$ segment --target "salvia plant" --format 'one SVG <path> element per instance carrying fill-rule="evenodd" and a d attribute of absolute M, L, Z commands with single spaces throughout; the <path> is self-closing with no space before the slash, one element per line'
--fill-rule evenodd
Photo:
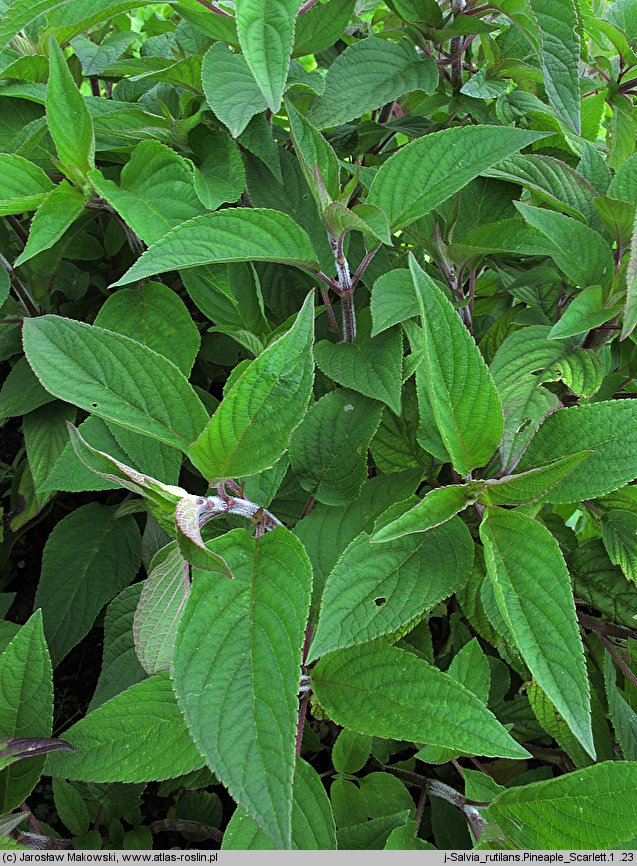
<path fill-rule="evenodd" d="M 637 112 L 637 3 L 601 0 L 249 0 L 0 0 L 0 351 L 4 533 L 0 547 L 0 847 L 300 849 L 628 849 L 637 847 L 637 354 Z"/>

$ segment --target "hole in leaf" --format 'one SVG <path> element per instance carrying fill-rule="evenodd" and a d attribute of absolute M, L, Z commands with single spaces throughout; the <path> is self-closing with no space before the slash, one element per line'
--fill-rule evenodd
<path fill-rule="evenodd" d="M 385 597 L 379 597 L 375 599 L 374 600 L 375 605 L 379 607 L 385 604 L 387 600 Z"/>
<path fill-rule="evenodd" d="M 91 404 L 92 408 L 96 408 L 98 407 L 98 403 L 94 402 L 92 403 Z"/>

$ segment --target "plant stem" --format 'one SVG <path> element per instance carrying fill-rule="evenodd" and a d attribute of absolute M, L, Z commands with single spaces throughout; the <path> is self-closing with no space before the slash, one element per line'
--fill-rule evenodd
<path fill-rule="evenodd" d="M 351 290 L 346 294 L 341 297 L 342 316 L 344 339 L 347 343 L 353 343 L 356 336 L 356 325 L 353 295 Z"/>
<path fill-rule="evenodd" d="M 352 289 L 355 289 L 358 283 L 380 247 L 380 244 L 367 252 L 361 263 L 351 279 L 351 283 Z"/>
<path fill-rule="evenodd" d="M 162 832 L 173 832 L 194 833 L 208 837 L 220 844 L 223 839 L 223 833 L 218 829 L 209 825 L 201 823 L 197 821 L 184 819 L 162 819 L 154 821 L 149 824 L 149 828 L 152 834 L 156 834 Z"/>
<path fill-rule="evenodd" d="M 450 52 L 451 58 L 451 82 L 454 93 L 459 91 L 462 85 L 463 54 L 465 47 L 465 40 L 463 36 L 457 36 L 451 40 Z M 454 18 L 461 14 L 466 5 L 465 0 L 452 0 L 451 7 Z"/>
<path fill-rule="evenodd" d="M 295 753 L 298 758 L 302 745 L 303 734 L 311 692 L 309 689 L 305 693 L 300 704 L 299 709 L 295 747 Z M 302 669 L 305 674 L 306 671 L 305 667 L 314 629 L 314 624 L 308 621 L 302 653 Z"/>
<path fill-rule="evenodd" d="M 300 757 L 304 729 L 310 697 L 310 693 L 308 690 L 304 695 L 299 706 L 299 710 L 295 748 L 295 755 Z"/>
<path fill-rule="evenodd" d="M 231 497 L 223 492 L 221 495 L 202 498 L 198 501 L 199 507 L 199 523 L 201 527 L 214 518 L 224 514 L 233 514 L 254 521 L 266 531 L 271 531 L 274 527 L 284 525 L 272 513 L 247 499 L 239 497 Z"/>
<path fill-rule="evenodd" d="M 353 343 L 356 335 L 356 324 L 353 295 L 354 290 L 348 262 L 345 256 L 343 247 L 345 232 L 342 232 L 337 239 L 331 234 L 327 235 L 333 251 L 337 274 L 338 290 L 341 300 L 343 332 L 343 340 L 349 343 Z"/>
<path fill-rule="evenodd" d="M 427 801 L 427 788 L 422 788 L 419 799 L 418 803 L 415 817 L 416 829 L 416 835 L 418 834 L 424 813 L 424 811 Z"/>
<path fill-rule="evenodd" d="M 15 292 L 19 299 L 22 303 L 30 316 L 39 316 L 39 311 L 29 293 L 17 276 L 8 260 L 0 253 L 0 264 L 6 269 Z"/>
<path fill-rule="evenodd" d="M 22 802 L 19 807 L 20 811 L 27 815 L 27 823 L 31 831 L 42 836 L 46 835 L 36 819 L 33 815 L 26 802 Z"/>
<path fill-rule="evenodd" d="M 313 508 L 316 502 L 315 497 L 311 495 L 308 500 L 305 506 L 301 515 L 300 520 L 304 519 L 305 517 L 309 515 Z"/>
<path fill-rule="evenodd" d="M 341 337 L 340 330 L 338 324 L 329 296 L 326 286 L 322 285 L 319 288 L 323 302 L 326 308 L 326 312 L 330 323 L 330 327 L 338 338 L 340 341 Z"/>
<path fill-rule="evenodd" d="M 311 268 L 306 269 L 315 276 L 328 287 L 333 289 L 338 292 L 339 290 L 339 283 L 335 280 L 331 278 L 321 271 Z"/>
<path fill-rule="evenodd" d="M 23 244 L 27 245 L 26 244 L 28 240 L 28 233 L 24 229 L 17 218 L 13 215 L 8 215 L 6 218 L 16 234 Z"/>
<path fill-rule="evenodd" d="M 599 634 L 600 640 L 622 671 L 628 680 L 637 688 L 637 676 L 626 663 L 610 641 L 604 634 Z"/>

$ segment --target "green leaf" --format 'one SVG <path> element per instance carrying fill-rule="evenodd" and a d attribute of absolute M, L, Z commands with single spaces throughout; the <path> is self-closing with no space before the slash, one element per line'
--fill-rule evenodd
<path fill-rule="evenodd" d="M 408 822 L 392 830 L 385 843 L 384 850 L 437 850 L 434 845 L 423 840 L 417 836 L 419 828 L 415 820 L 409 820 Z"/>
<path fill-rule="evenodd" d="M 550 101 L 560 117 L 566 122 L 577 135 L 581 133 L 579 68 L 580 50 L 580 42 L 578 30 L 578 13 L 574 0 L 530 0 L 530 5 L 539 28 L 541 41 L 541 50 L 540 55 L 546 91 Z"/>
<path fill-rule="evenodd" d="M 243 530 L 235 530 L 210 543 L 211 549 L 227 558 L 236 578 L 232 581 L 197 572 L 180 624 L 173 667 L 175 690 L 193 738 L 210 766 L 240 806 L 248 812 L 278 847 L 290 847 L 297 715 L 301 654 L 311 590 L 311 567 L 301 543 L 282 526 L 256 540 Z"/>
<path fill-rule="evenodd" d="M 365 204 L 359 204 L 350 209 L 338 200 L 328 205 L 323 215 L 324 223 L 334 238 L 351 231 L 358 231 L 363 234 L 367 242 L 372 246 L 383 243 L 391 246 L 391 236 L 387 219 L 383 211 L 375 205 Z"/>
<path fill-rule="evenodd" d="M 412 277 L 410 271 L 405 268 L 400 268 L 385 273 L 375 282 L 372 290 L 371 311 L 373 326 L 371 333 L 372 337 L 405 320 L 419 315 L 420 308 Z"/>
<path fill-rule="evenodd" d="M 49 41 L 49 78 L 47 86 L 45 103 L 48 127 L 56 149 L 58 157 L 67 176 L 72 180 L 83 181 L 89 172 L 95 165 L 95 139 L 92 120 L 84 99 L 76 86 L 62 51 L 52 37 Z"/>
<path fill-rule="evenodd" d="M 413 494 L 420 482 L 423 473 L 416 471 L 408 471 L 374 477 L 366 482 L 359 497 L 350 505 L 339 507 L 316 505 L 308 516 L 296 523 L 295 533 L 304 545 L 311 560 L 314 574 L 314 593 L 312 617 L 314 622 L 314 608 L 318 603 L 325 581 L 345 549 L 361 532 L 372 529 L 375 519 L 392 506 Z"/>
<path fill-rule="evenodd" d="M 499 509 L 486 511 L 479 533 L 484 543 L 487 568 L 499 609 L 516 642 L 517 647 L 537 682 L 562 715 L 573 733 L 591 756 L 595 757 L 591 726 L 590 694 L 583 649 L 578 627 L 569 574 L 556 541 L 545 527 L 521 513 Z"/>
<path fill-rule="evenodd" d="M 399 327 L 389 330 L 375 337 L 371 338 L 371 315 L 368 307 L 357 314 L 357 334 L 353 344 L 344 342 L 334 343 L 322 339 L 315 347 L 315 355 L 317 367 L 337 383 L 369 397 L 384 402 L 395 414 L 400 415 L 402 378 L 402 335 Z"/>
<path fill-rule="evenodd" d="M 526 471 L 516 475 L 505 476 L 499 479 L 487 480 L 485 489 L 481 492 L 479 500 L 482 504 L 489 505 L 521 504 L 541 499 L 558 483 L 568 475 L 573 470 L 592 455 L 592 450 L 578 452 Z"/>
<path fill-rule="evenodd" d="M 355 4 L 354 0 L 328 0 L 328 2 L 316 4 L 297 18 L 293 54 L 300 57 L 309 54 L 321 52 L 332 46 L 340 37 L 350 21 Z"/>
<path fill-rule="evenodd" d="M 189 375 L 200 346 L 199 332 L 185 305 L 176 293 L 161 283 L 148 282 L 138 288 L 120 290 L 110 295 L 102 306 L 93 323 L 99 327 L 122 334 L 141 343 L 174 363 L 185 376 Z"/>
<path fill-rule="evenodd" d="M 594 216 L 595 209 L 592 199 L 597 196 L 597 192 L 592 184 L 566 163 L 553 157 L 533 154 L 511 156 L 483 172 L 483 176 L 507 180 L 520 184 L 536 193 L 555 207 L 567 214 L 579 218 L 584 217 L 587 222 Z"/>
<path fill-rule="evenodd" d="M 339 734 L 334 744 L 332 755 L 332 762 L 337 772 L 344 773 L 356 773 L 363 768 L 368 761 L 372 745 L 372 736 L 361 734 L 343 728 Z"/>
<path fill-rule="evenodd" d="M 300 4 L 299 0 L 244 0 L 236 8 L 238 38 L 247 64 L 268 106 L 273 113 L 278 113 L 287 78 L 289 62 L 292 51 L 296 15 Z"/>
<path fill-rule="evenodd" d="M 338 197 L 340 190 L 340 169 L 337 157 L 331 146 L 312 125 L 305 116 L 297 111 L 290 100 L 286 100 L 286 109 L 290 123 L 290 130 L 295 149 L 306 180 L 320 208 L 324 208 L 334 199 Z"/>
<path fill-rule="evenodd" d="M 52 182 L 41 168 L 18 154 L 0 153 L 0 216 L 18 214 L 38 208 L 54 187 Z"/>
<path fill-rule="evenodd" d="M 53 779 L 53 797 L 57 815 L 73 836 L 84 836 L 89 830 L 90 817 L 86 803 L 78 791 L 72 784 L 61 779 Z"/>
<path fill-rule="evenodd" d="M 491 373 L 502 401 L 505 421 L 503 438 L 500 447 L 501 462 L 504 468 L 514 467 L 546 415 L 560 406 L 558 398 L 542 386 L 543 373 L 550 367 L 555 365 L 568 353 L 572 351 L 574 345 L 572 341 L 559 342 L 548 340 L 550 328 L 546 326 L 531 326 L 512 333 L 503 341 L 491 363 Z M 571 451 L 580 450 L 577 444 Z"/>
<path fill-rule="evenodd" d="M 328 393 L 312 406 L 292 435 L 289 448 L 291 465 L 297 480 L 303 489 L 310 493 L 319 501 L 334 506 L 343 505 L 356 499 L 367 479 L 367 452 L 371 440 L 380 422 L 382 407 L 380 403 L 361 396 L 355 392 L 340 389 Z"/>
<path fill-rule="evenodd" d="M 200 160 L 199 166 L 194 173 L 195 189 L 200 200 L 208 210 L 215 210 L 222 204 L 228 202 L 236 202 L 244 191 L 246 184 L 245 170 L 238 144 L 223 130 L 206 130 L 204 135 L 199 127 L 200 135 L 194 139 L 192 145 Z"/>
<path fill-rule="evenodd" d="M 65 29 L 71 32 L 62 36 L 62 41 L 70 38 L 90 26 L 106 19 L 119 12 L 124 12 L 134 7 L 134 0 L 130 2 L 123 0 L 115 4 L 110 0 L 97 0 L 83 8 L 81 3 L 75 10 L 76 14 L 73 14 L 73 0 L 18 0 L 14 0 L 10 8 L 10 14 L 5 14 L 0 31 L 0 47 L 4 48 L 13 37 L 26 26 L 37 21 L 45 14 L 50 15 L 49 23 L 55 19 L 54 13 L 58 10 L 61 17 L 61 23 L 65 23 L 65 16 L 69 17 L 76 23 L 78 17 L 82 19 L 77 27 L 70 26 Z M 156 0 L 148 0 L 150 4 Z"/>
<path fill-rule="evenodd" d="M 133 685 L 88 714 L 64 733 L 64 739 L 76 748 L 76 754 L 57 752 L 48 757 L 45 773 L 54 777 L 95 782 L 134 782 L 159 781 L 180 776 L 202 767 L 204 761 L 192 741 L 174 696 L 168 674 L 162 673 Z"/>
<path fill-rule="evenodd" d="M 109 454 L 89 444 L 72 424 L 67 425 L 72 447 L 77 457 L 87 469 L 101 477 L 146 498 L 152 504 L 163 507 L 164 511 L 171 511 L 183 497 L 189 495 L 182 488 L 165 484 L 130 467 Z M 91 434 L 102 436 L 101 432 L 91 428 Z"/>
<path fill-rule="evenodd" d="M 12 418 L 18 415 L 24 415 L 55 400 L 52 394 L 45 391 L 25 358 L 20 358 L 15 365 L 5 380 L 0 391 L 0 418 Z"/>
<path fill-rule="evenodd" d="M 79 459 L 75 452 L 67 430 L 67 439 L 65 447 L 42 486 L 42 490 L 48 490 L 76 492 L 116 489 L 119 485 L 117 481 L 111 481 L 96 474 Z M 118 443 L 105 423 L 96 416 L 89 416 L 78 428 L 79 433 L 85 441 L 98 450 L 111 456 L 121 462 L 129 459 Z"/>
<path fill-rule="evenodd" d="M 449 675 L 476 696 L 482 703 L 487 704 L 489 698 L 491 675 L 488 659 L 482 650 L 477 638 L 473 638 L 455 655 L 447 671 Z M 419 750 L 414 757 L 427 763 L 438 764 L 447 764 L 451 759 L 459 757 L 459 753 L 444 747 L 428 745 Z"/>
<path fill-rule="evenodd" d="M 530 705 L 536 718 L 543 729 L 569 757 L 577 769 L 591 765 L 592 760 L 565 724 L 564 719 L 540 687 L 533 680 L 528 686 L 526 690 Z"/>
<path fill-rule="evenodd" d="M 151 675 L 170 668 L 174 651 L 177 628 L 190 590 L 189 568 L 177 545 L 173 543 L 161 549 L 153 558 L 135 613 L 133 624 L 136 654 L 146 672 Z"/>
<path fill-rule="evenodd" d="M 632 232 L 629 258 L 626 270 L 626 279 L 627 291 L 623 324 L 621 335 L 622 340 L 629 336 L 637 325 L 637 212 L 636 214 Z"/>
<path fill-rule="evenodd" d="M 104 647 L 100 675 L 88 709 L 92 711 L 124 690 L 146 678 L 146 674 L 136 655 L 132 631 L 135 611 L 139 601 L 142 584 L 136 583 L 125 588 L 108 605 L 104 619 Z"/>
<path fill-rule="evenodd" d="M 0 272 L 0 307 L 1 309 L 9 296 L 11 288 L 11 281 L 8 273 L 4 267 Z"/>
<path fill-rule="evenodd" d="M 237 379 L 206 427 L 189 451 L 190 459 L 208 480 L 240 477 L 254 474 L 272 466 L 286 450 L 292 433 L 302 420 L 311 395 L 313 376 L 312 348 L 314 321 L 313 294 L 309 294 L 290 331 L 265 349 Z"/>
<path fill-rule="evenodd" d="M 207 102 L 217 117 L 230 131 L 235 138 L 243 132 L 254 115 L 260 114 L 268 107 L 266 101 L 257 84 L 243 55 L 234 54 L 223 43 L 217 42 L 205 53 L 202 64 L 202 83 Z M 241 98 L 237 99 L 237 94 L 241 94 Z"/>
<path fill-rule="evenodd" d="M 129 429 L 138 431 L 184 451 L 202 430 L 208 417 L 201 401 L 185 378 L 171 362 L 132 339 L 100 328 L 57 316 L 48 315 L 25 320 L 23 334 L 24 350 L 30 365 L 46 389 L 59 398 Z"/>
<path fill-rule="evenodd" d="M 82 70 L 85 76 L 99 76 L 118 59 L 135 39 L 134 33 L 129 32 L 117 32 L 109 34 L 99 45 L 83 35 L 79 35 L 71 40 L 71 45 L 82 66 Z"/>
<path fill-rule="evenodd" d="M 37 496 L 42 488 L 46 489 L 45 482 L 51 470 L 68 442 L 67 422 L 75 418 L 75 410 L 67 404 L 57 402 L 41 407 L 25 415 L 23 422 L 23 433 L 30 470 Z M 48 497 L 45 493 L 40 500 L 43 505 Z"/>
<path fill-rule="evenodd" d="M 89 178 L 94 188 L 120 215 L 128 226 L 148 245 L 152 245 L 173 228 L 204 213 L 205 209 L 196 192 L 192 165 L 168 147 L 156 141 L 143 141 L 134 149 L 131 158 L 122 171 L 119 184 L 105 178 L 100 170 L 90 171 Z"/>
<path fill-rule="evenodd" d="M 543 208 L 538 208 L 516 202 L 515 205 L 527 222 L 543 234 L 555 250 L 551 255 L 558 267 L 581 288 L 608 284 L 614 273 L 613 254 L 608 244 L 599 233 L 575 219 Z"/>
<path fill-rule="evenodd" d="M 413 468 L 425 468 L 429 462 L 430 458 L 417 442 L 418 417 L 416 389 L 409 384 L 403 390 L 401 416 L 397 417 L 386 407 L 383 411 L 380 425 L 370 446 L 374 462 L 379 472 L 390 474 Z"/>
<path fill-rule="evenodd" d="M 533 133 L 510 127 L 474 126 L 449 129 L 423 136 L 403 147 L 383 164 L 372 182 L 367 203 L 375 204 L 384 210 L 394 231 L 424 216 L 461 189 L 485 169 L 543 137 L 546 133 Z"/>
<path fill-rule="evenodd" d="M 114 509 L 95 503 L 90 503 L 74 510 L 58 523 L 48 538 L 44 549 L 41 574 L 35 604 L 43 610 L 45 632 L 54 664 L 58 664 L 64 657 L 89 631 L 103 606 L 134 579 L 141 561 L 141 541 L 137 525 L 132 517 L 116 519 Z"/>
<path fill-rule="evenodd" d="M 319 702 L 335 722 L 361 733 L 399 740 L 425 742 L 458 750 L 468 754 L 504 757 L 519 759 L 528 755 L 525 749 L 513 740 L 488 709 L 469 691 L 451 677 L 405 651 L 379 643 L 371 643 L 328 654 L 312 671 L 312 686 Z"/>
<path fill-rule="evenodd" d="M 52 732 L 53 714 L 53 699 L 52 668 L 43 630 L 41 611 L 36 611 L 19 631 L 0 657 L 0 691 L 2 695 L 0 706 L 0 738 L 23 737 L 50 737 Z M 19 806 L 29 795 L 39 780 L 44 762 L 44 758 L 32 757 L 13 764 L 0 771 L 0 811 L 4 814 Z"/>
<path fill-rule="evenodd" d="M 468 689 L 485 704 L 488 702 L 491 678 L 488 658 L 484 653 L 477 638 L 473 638 L 455 655 L 448 669 L 448 674 Z"/>
<path fill-rule="evenodd" d="M 409 623 L 414 623 L 438 603 L 462 587 L 468 578 L 473 560 L 473 542 L 467 527 L 456 518 L 426 533 L 411 535 L 379 545 L 371 543 L 370 535 L 363 532 L 345 549 L 329 576 L 322 596 L 319 620 L 308 656 L 312 660 L 338 649 L 370 641 L 382 636 L 391 634 Z"/>
<path fill-rule="evenodd" d="M 532 440 L 520 463 L 521 471 L 544 462 L 553 461 L 579 450 L 592 449 L 594 454 L 545 495 L 545 501 L 555 503 L 575 502 L 600 496 L 622 487 L 637 477 L 637 408 L 632 400 L 615 400 L 584 405 L 555 412 L 546 419 Z"/>
<path fill-rule="evenodd" d="M 591 329 L 612 319 L 621 309 L 621 304 L 609 306 L 605 303 L 604 293 L 601 286 L 591 286 L 575 296 L 549 333 L 549 339 L 561 339 L 585 333 Z"/>
<path fill-rule="evenodd" d="M 314 250 L 306 233 L 289 215 L 272 210 L 253 208 L 234 208 L 199 216 L 171 230 L 142 254 L 135 264 L 113 286 L 122 285 L 170 270 L 182 269 L 219 262 L 257 261 L 273 261 L 309 268 L 317 267 Z"/>
<path fill-rule="evenodd" d="M 293 791 L 291 843 L 292 850 L 336 850 L 336 835 L 331 807 L 321 780 L 315 770 L 304 759 L 298 758 L 295 767 Z M 275 846 L 268 835 L 259 826 L 242 808 L 238 807 L 233 814 L 224 833 L 222 850 L 275 850 Z"/>
<path fill-rule="evenodd" d="M 229 326 L 245 330 L 258 335 L 269 335 L 270 329 L 264 315 L 262 298 L 259 280 L 254 267 L 247 263 L 235 263 L 231 264 L 212 265 L 184 270 L 180 275 L 191 298 L 204 315 L 219 326 Z"/>
<path fill-rule="evenodd" d="M 603 541 L 612 563 L 619 566 L 627 578 L 637 584 L 637 513 L 621 509 L 613 509 L 603 516 L 601 523 Z"/>
<path fill-rule="evenodd" d="M 312 105 L 308 117 L 309 122 L 319 129 L 337 126 L 395 100 L 402 95 L 417 90 L 432 93 L 436 87 L 438 76 L 435 64 L 429 59 L 420 59 L 413 46 L 406 41 L 393 43 L 373 35 L 348 46 L 334 61 L 329 68 L 325 80 L 325 90 Z"/>
<path fill-rule="evenodd" d="M 441 24 L 442 20 L 442 15 L 441 10 L 436 0 L 391 0 L 388 4 L 391 9 L 401 18 L 406 22 L 418 24 L 424 24 L 434 26 Z"/>
<path fill-rule="evenodd" d="M 188 493 L 178 486 L 168 485 L 135 470 L 106 453 L 92 447 L 83 439 L 78 430 L 69 424 L 69 432 L 75 453 L 85 466 L 98 475 L 145 498 L 149 509 L 164 529 L 172 534 L 176 532 L 179 545 L 185 558 L 203 568 L 223 574 L 231 578 L 232 574 L 223 560 L 208 550 L 201 537 L 201 528 L 204 515 L 211 506 L 208 500 Z"/>
<path fill-rule="evenodd" d="M 604 655 L 604 680 L 609 714 L 617 740 L 621 748 L 624 759 L 632 761 L 637 758 L 637 713 L 624 698 L 617 687 L 616 680 L 616 672 L 611 655 L 607 651 Z"/>
<path fill-rule="evenodd" d="M 597 850 L 609 848 L 621 848 L 623 842 L 631 843 L 637 831 L 637 816 L 634 793 L 637 782 L 637 763 L 608 761 L 549 780 L 506 789 L 499 794 L 489 808 L 489 817 L 498 824 L 517 847 L 532 850 Z"/>
<path fill-rule="evenodd" d="M 413 533 L 419 533 L 426 532 L 444 523 L 471 504 L 474 493 L 470 485 L 453 486 L 436 488 L 430 491 L 415 505 L 399 517 L 385 525 L 375 532 L 371 539 L 372 543 L 378 543 L 392 541 Z"/>
<path fill-rule="evenodd" d="M 485 465 L 493 455 L 500 442 L 503 432 L 503 418 L 500 400 L 487 366 L 477 346 L 450 302 L 412 257 L 410 261 L 411 272 L 421 306 L 424 352 L 423 372 L 435 422 L 456 471 L 464 477 L 474 468 Z"/>
<path fill-rule="evenodd" d="M 570 554 L 568 562 L 570 571 L 574 580 L 575 595 L 591 607 L 596 608 L 603 616 L 628 628 L 634 628 L 637 615 L 637 592 L 634 585 L 629 582 L 618 568 L 614 567 L 609 558 L 601 539 L 598 538 L 579 546 Z"/>
<path fill-rule="evenodd" d="M 36 212 L 32 220 L 27 245 L 14 264 L 19 266 L 40 253 L 52 247 L 83 212 L 86 199 L 84 195 L 65 181 L 63 181 L 48 194 Z"/>

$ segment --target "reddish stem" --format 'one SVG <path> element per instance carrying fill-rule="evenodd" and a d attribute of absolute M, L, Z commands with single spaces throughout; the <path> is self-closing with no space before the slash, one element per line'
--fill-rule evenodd
<path fill-rule="evenodd" d="M 637 688 L 637 677 L 616 650 L 612 643 L 604 635 L 600 634 L 599 637 L 604 646 L 620 668 L 628 680 Z"/>
<path fill-rule="evenodd" d="M 297 757 L 300 755 L 304 729 L 311 692 L 308 690 L 304 695 L 300 703 L 295 748 L 295 753 Z M 308 623 L 307 625 L 304 643 L 302 651 L 302 668 L 304 674 L 305 672 L 305 666 L 314 630 L 314 623 Z"/>

